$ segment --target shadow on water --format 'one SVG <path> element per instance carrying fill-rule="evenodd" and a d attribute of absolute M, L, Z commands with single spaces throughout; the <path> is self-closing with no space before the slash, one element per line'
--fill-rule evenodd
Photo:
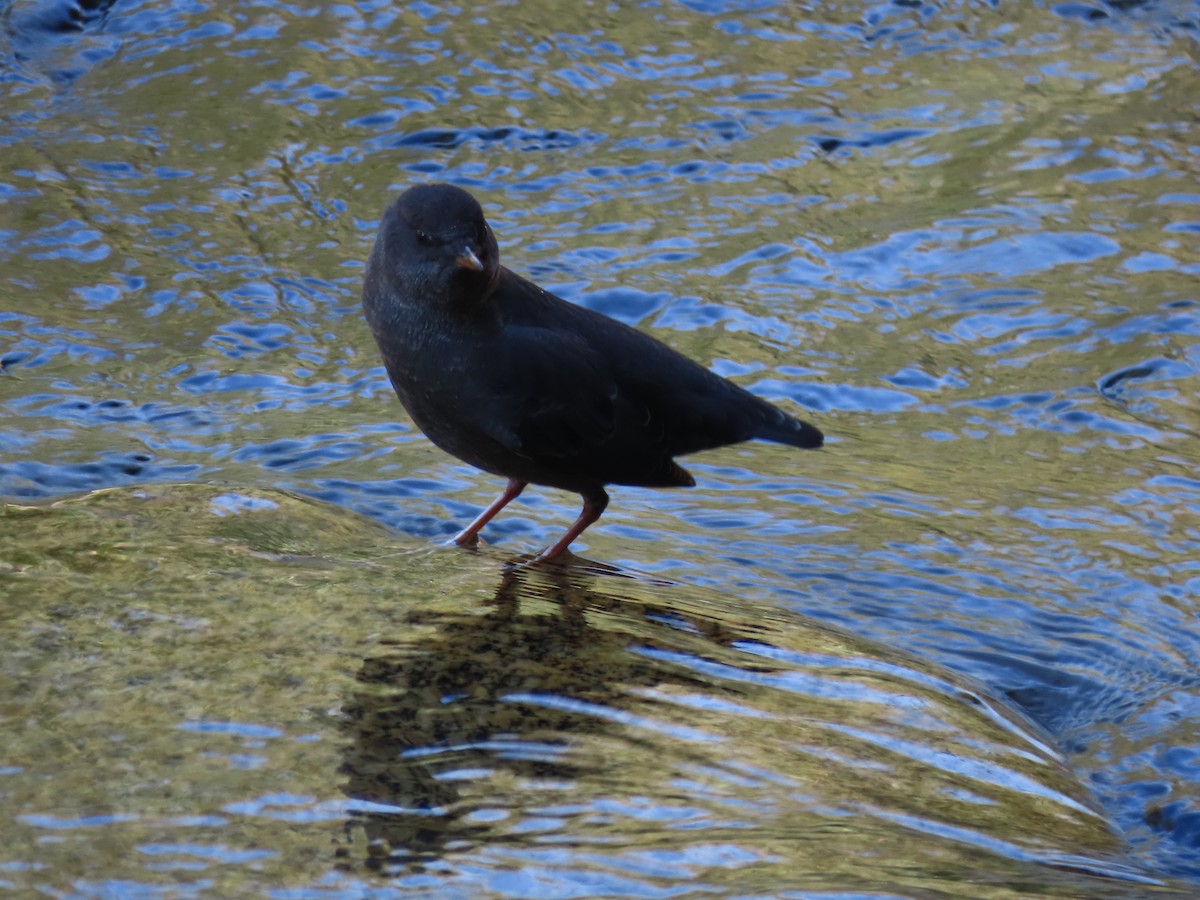
<path fill-rule="evenodd" d="M 412 611 L 362 664 L 353 698 L 345 705 L 347 793 L 356 801 L 340 854 L 344 871 L 385 875 L 412 886 L 427 878 L 518 896 L 562 896 L 585 887 L 600 894 L 660 897 L 685 884 L 719 895 L 733 889 L 916 891 L 922 896 L 962 896 L 977 879 L 993 884 L 989 896 L 1131 896 L 1135 886 L 1154 883 L 1117 862 L 1120 843 L 1085 790 L 1036 726 L 967 680 L 815 622 L 769 610 L 742 611 L 740 603 L 576 559 L 568 567 L 507 565 L 494 596 L 476 608 Z"/>

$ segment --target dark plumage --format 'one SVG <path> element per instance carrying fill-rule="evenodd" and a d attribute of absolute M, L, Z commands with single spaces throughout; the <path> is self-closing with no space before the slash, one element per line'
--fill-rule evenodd
<path fill-rule="evenodd" d="M 666 487 L 693 486 L 693 478 L 673 457 L 757 438 L 805 448 L 821 447 L 822 433 L 646 335 L 608 317 L 564 301 L 501 266 L 496 239 L 475 198 L 450 184 L 411 187 L 386 209 L 366 269 L 362 305 L 396 393 L 417 426 L 439 447 L 473 466 L 509 479 L 505 492 L 454 540 L 462 546 L 473 545 L 481 528 L 530 482 L 576 492 L 583 496 L 583 511 L 564 536 L 540 555 L 544 559 L 558 555 L 606 509 L 608 484 Z"/>

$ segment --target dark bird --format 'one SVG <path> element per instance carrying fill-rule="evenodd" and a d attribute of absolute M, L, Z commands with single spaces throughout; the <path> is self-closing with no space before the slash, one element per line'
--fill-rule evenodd
<path fill-rule="evenodd" d="M 480 469 L 509 479 L 505 491 L 453 540 L 461 546 L 474 546 L 480 529 L 531 483 L 577 492 L 583 499 L 582 513 L 562 537 L 538 557 L 554 558 L 601 516 L 609 501 L 606 484 L 682 488 L 696 483 L 673 457 L 757 438 L 809 449 L 822 446 L 822 433 L 634 328 L 555 296 L 500 265 L 497 241 L 478 202 L 466 191 L 447 184 L 429 184 L 406 189 L 385 211 L 366 269 L 362 303 L 392 385 L 415 424 L 441 449 Z"/>

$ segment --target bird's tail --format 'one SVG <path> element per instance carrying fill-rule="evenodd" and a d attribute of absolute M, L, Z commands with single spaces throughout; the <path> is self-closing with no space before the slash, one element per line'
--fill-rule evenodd
<path fill-rule="evenodd" d="M 778 419 L 764 423 L 753 435 L 760 439 L 781 443 L 805 449 L 818 449 L 824 444 L 824 435 L 817 427 L 780 412 Z"/>

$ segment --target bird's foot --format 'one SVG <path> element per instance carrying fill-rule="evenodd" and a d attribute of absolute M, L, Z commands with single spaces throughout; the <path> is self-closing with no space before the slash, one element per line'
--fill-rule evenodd
<path fill-rule="evenodd" d="M 476 533 L 469 533 L 464 531 L 444 543 L 443 546 L 450 547 L 459 547 L 471 549 L 478 547 L 481 541 Z"/>
<path fill-rule="evenodd" d="M 543 551 L 539 553 L 532 553 L 522 554 L 510 560 L 504 564 L 503 571 L 509 573 L 538 569 L 548 571 L 564 571 L 571 568 L 576 557 L 569 552 L 560 553 L 552 557 L 545 557 Z"/>

